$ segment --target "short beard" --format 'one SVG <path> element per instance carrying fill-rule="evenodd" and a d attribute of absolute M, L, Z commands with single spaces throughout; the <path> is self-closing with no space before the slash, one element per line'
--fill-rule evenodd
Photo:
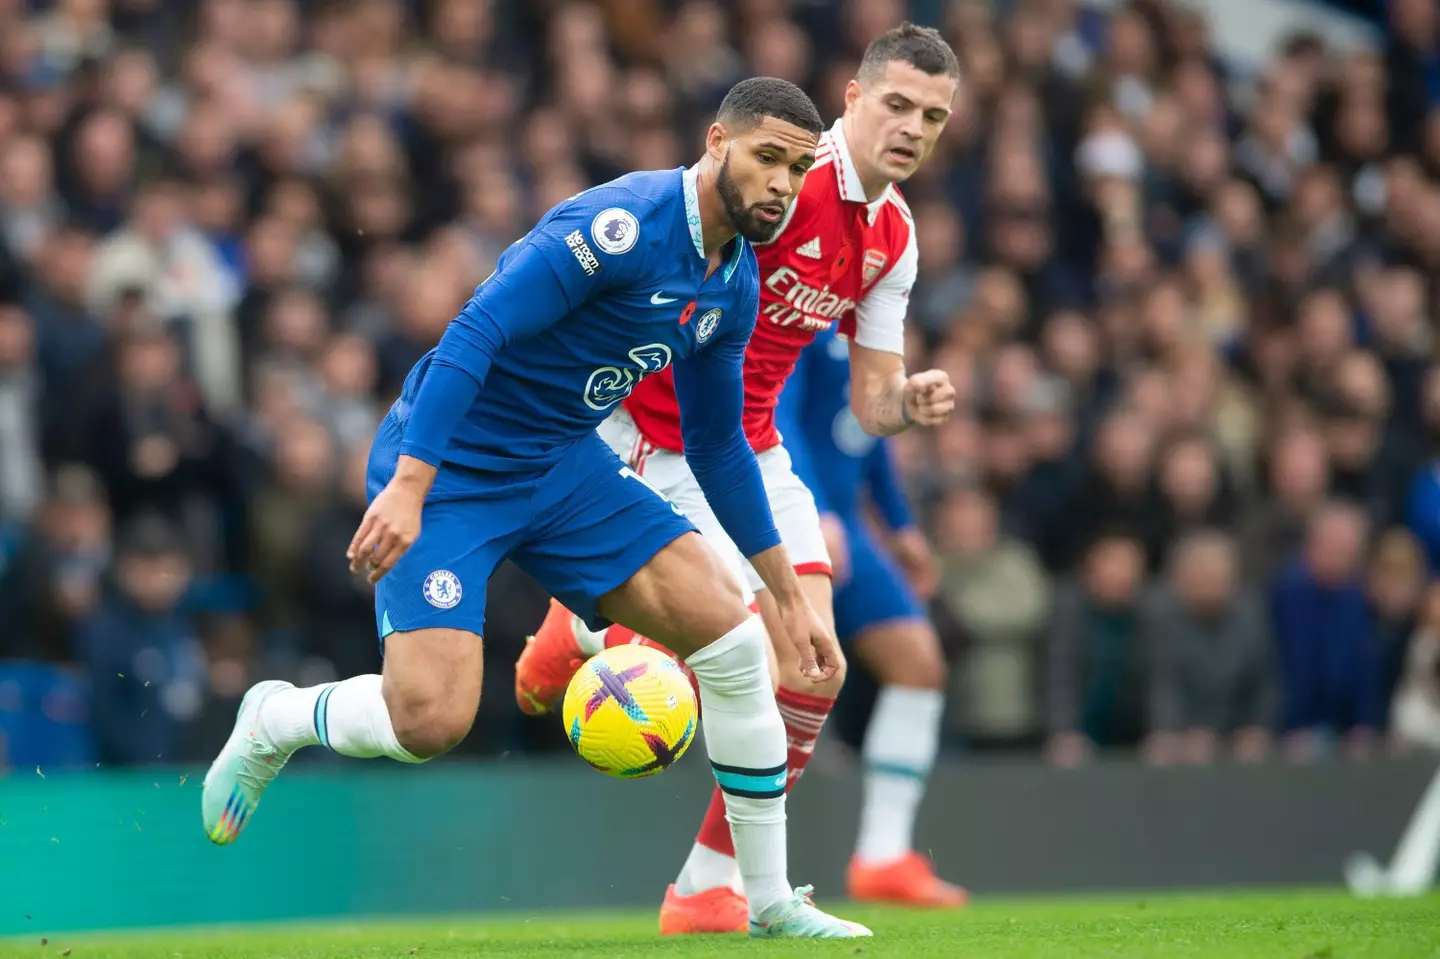
<path fill-rule="evenodd" d="M 783 221 L 783 217 L 772 223 L 761 220 L 746 206 L 740 193 L 728 171 L 728 152 L 719 169 L 716 180 L 716 187 L 727 216 L 739 235 L 753 243 L 766 242 L 773 238 L 778 231 Z"/>

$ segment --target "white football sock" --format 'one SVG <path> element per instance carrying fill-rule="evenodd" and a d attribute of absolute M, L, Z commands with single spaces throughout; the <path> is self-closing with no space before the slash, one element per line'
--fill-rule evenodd
<path fill-rule="evenodd" d="M 605 650 L 608 627 L 598 631 L 594 631 L 588 628 L 580 617 L 574 616 L 574 633 L 577 644 L 583 653 L 589 656 L 594 656 Z"/>
<path fill-rule="evenodd" d="M 788 882 L 785 811 L 786 762 L 787 750 L 785 730 L 773 693 L 767 659 L 767 638 L 760 616 L 752 615 L 736 628 L 686 660 L 699 685 L 706 746 L 715 776 L 722 790 L 751 917 L 793 894 Z"/>
<path fill-rule="evenodd" d="M 264 700 L 258 718 L 262 731 L 277 749 L 289 753 L 306 746 L 325 745 L 339 754 L 357 758 L 388 757 L 402 762 L 417 763 L 425 761 L 411 754 L 398 742 L 382 692 L 382 676 L 369 673 L 340 682 L 305 688 L 283 689 Z"/>
<path fill-rule="evenodd" d="M 864 863 L 875 864 L 894 861 L 911 851 L 914 821 L 937 750 L 944 700 L 942 691 L 889 685 L 880 689 L 861 750 L 865 767 L 864 800 L 855 856 Z"/>
<path fill-rule="evenodd" d="M 739 893 L 744 893 L 745 889 L 737 860 L 695 841 L 676 882 L 676 892 L 682 896 L 690 896 L 712 888 L 729 887 Z"/>

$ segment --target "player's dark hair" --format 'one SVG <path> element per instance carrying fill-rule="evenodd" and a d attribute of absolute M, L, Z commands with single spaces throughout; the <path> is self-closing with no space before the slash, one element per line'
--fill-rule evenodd
<path fill-rule="evenodd" d="M 883 73 L 887 64 L 894 61 L 902 61 L 929 75 L 935 76 L 944 75 L 959 80 L 960 68 L 954 51 L 937 29 L 905 22 L 876 37 L 865 50 L 857 75 L 862 80 L 872 79 Z"/>
<path fill-rule="evenodd" d="M 806 93 L 793 83 L 775 77 L 758 77 L 744 80 L 736 84 L 729 90 L 721 104 L 716 117 L 717 121 L 733 132 L 742 132 L 753 128 L 769 117 L 788 123 L 819 136 L 825 128 L 818 110 Z"/>

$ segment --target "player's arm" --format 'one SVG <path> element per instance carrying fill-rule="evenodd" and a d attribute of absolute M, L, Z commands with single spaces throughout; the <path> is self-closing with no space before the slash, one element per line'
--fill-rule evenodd
<path fill-rule="evenodd" d="M 888 528 L 896 532 L 914 527 L 914 520 L 899 478 L 896 472 L 888 443 L 881 441 L 870 451 L 865 464 L 865 479 L 871 500 Z"/>
<path fill-rule="evenodd" d="M 740 316 L 749 316 L 748 324 L 738 321 L 707 348 L 674 364 L 674 382 L 680 409 L 682 433 L 687 461 L 717 520 L 772 593 L 793 644 L 799 653 L 802 672 L 817 681 L 832 676 L 838 664 L 838 645 L 808 603 L 777 531 L 757 461 L 743 431 L 743 357 L 758 307 L 758 299 Z"/>
<path fill-rule="evenodd" d="M 640 258 L 636 250 L 625 256 L 596 255 L 586 236 L 594 210 L 571 203 L 522 239 L 501 268 L 483 282 L 441 337 L 407 418 L 394 477 L 370 506 L 347 554 L 353 571 L 368 563 L 372 583 L 387 572 L 419 535 L 421 508 L 453 435 L 478 396 L 495 355 L 509 343 L 543 332 L 600 290 L 625 278 Z"/>
<path fill-rule="evenodd" d="M 867 457 L 865 479 L 871 501 L 890 531 L 889 546 L 891 553 L 903 568 L 912 585 L 921 596 L 928 599 L 939 585 L 939 571 L 928 541 L 915 522 L 890 452 L 889 443 L 882 439 Z"/>
<path fill-rule="evenodd" d="M 929 370 L 906 377 L 904 365 L 904 320 L 908 311 L 910 291 L 917 272 L 918 254 L 913 229 L 904 254 L 864 297 L 855 310 L 855 328 L 850 337 L 851 409 L 865 431 L 876 436 L 894 435 L 914 425 L 934 426 L 944 421 L 954 408 L 955 392 L 945 371 Z"/>

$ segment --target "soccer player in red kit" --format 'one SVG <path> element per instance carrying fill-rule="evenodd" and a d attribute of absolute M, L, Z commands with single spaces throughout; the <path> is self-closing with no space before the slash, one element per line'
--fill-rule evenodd
<path fill-rule="evenodd" d="M 844 556 L 843 531 L 834 517 L 820 515 L 809 489 L 797 478 L 774 421 L 776 402 L 803 348 L 832 324 L 849 340 L 851 410 L 865 432 L 879 437 L 943 422 L 953 409 L 955 393 L 946 375 L 936 369 L 907 376 L 903 365 L 904 321 L 918 263 L 913 218 L 894 184 L 907 180 L 930 155 L 951 113 L 960 78 L 955 54 L 937 31 L 906 23 L 880 36 L 867 49 L 856 78 L 846 86 L 844 115 L 821 139 L 815 163 L 774 240 L 756 246 L 762 284 L 759 317 L 744 359 L 744 429 L 759 462 L 777 528 L 814 609 L 832 616 L 831 555 Z M 907 695 L 887 699 L 895 714 L 876 724 L 901 741 L 880 745 L 867 774 L 867 802 L 889 805 L 867 811 L 861 822 L 883 822 L 891 843 L 860 843 L 857 850 L 884 849 L 884 860 L 868 861 L 858 854 L 849 868 L 850 892 L 857 898 L 944 907 L 964 905 L 965 892 L 937 878 L 929 861 L 909 847 L 915 811 L 936 747 L 943 695 L 943 660 L 932 632 L 898 632 L 888 649 L 858 651 L 882 684 L 905 686 Z M 775 635 L 783 635 L 762 584 L 715 520 L 685 460 L 673 381 L 666 371 L 643 379 L 598 431 L 628 466 L 691 519 L 755 600 Z M 745 931 L 747 912 L 721 793 L 717 790 L 691 853 L 661 908 L 663 933 Z M 553 600 L 545 621 L 517 664 L 516 693 L 522 710 L 536 715 L 554 707 L 583 660 L 608 646 L 639 640 L 617 626 L 595 634 Z M 772 642 L 778 701 L 789 739 L 787 770 L 791 786 L 802 772 L 842 683 L 845 669 L 820 684 L 802 675 L 791 652 Z M 679 313 L 701 339 L 720 321 L 711 311 L 696 315 L 691 304 Z M 669 294 L 659 289 L 652 296 L 661 304 Z"/>

